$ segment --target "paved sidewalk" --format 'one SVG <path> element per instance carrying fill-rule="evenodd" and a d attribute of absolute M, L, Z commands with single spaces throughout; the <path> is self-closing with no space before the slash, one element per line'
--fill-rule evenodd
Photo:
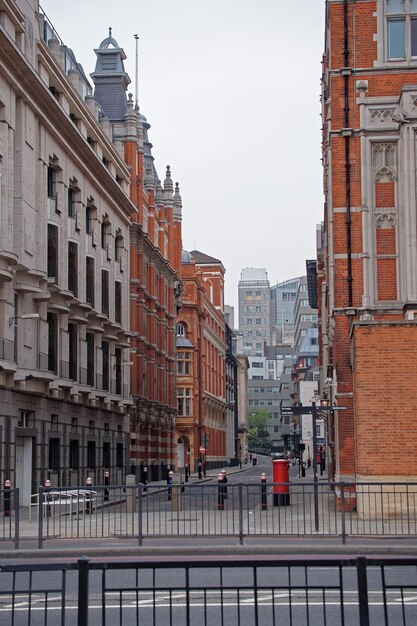
<path fill-rule="evenodd" d="M 81 555 L 108 558 L 112 557 L 151 558 L 160 555 L 176 557 L 187 555 L 192 556 L 201 554 L 224 555 L 254 554 L 264 555 L 315 554 L 320 555 L 331 554 L 416 555 L 417 541 L 413 536 L 396 537 L 392 536 L 371 537 L 349 536 L 343 545 L 341 537 L 317 533 L 293 536 L 285 535 L 251 534 L 239 539 L 235 531 L 239 512 L 232 508 L 230 499 L 224 511 L 200 511 L 196 517 L 204 516 L 208 529 L 211 523 L 208 515 L 214 520 L 213 529 L 227 530 L 231 528 L 234 532 L 227 537 L 228 532 L 205 536 L 193 535 L 191 528 L 189 533 L 156 536 L 153 532 L 146 533 L 150 523 L 144 512 L 142 546 L 138 541 L 137 534 L 126 532 L 128 521 L 134 518 L 132 514 L 116 517 L 121 529 L 106 530 L 107 536 L 78 536 L 68 537 L 58 531 L 54 537 L 54 520 L 50 521 L 50 538 L 43 538 L 43 547 L 39 550 L 37 518 L 29 523 L 27 514 L 21 516 L 19 549 L 17 551 L 12 541 L 0 541 L 0 561 L 5 558 L 14 560 L 40 558 L 76 558 Z M 277 513 L 283 517 L 290 514 L 290 507 L 284 507 L 280 513 L 271 506 L 267 512 L 257 510 L 258 528 L 269 528 L 267 518 Z M 207 475 L 199 479 L 197 474 L 191 474 L 188 483 L 216 483 L 220 469 L 207 470 Z M 109 516 L 100 514 L 92 516 L 84 516 L 78 525 L 108 523 Z M 224 467 L 228 475 L 242 474 L 241 482 L 245 483 L 245 472 L 254 467 L 248 464 L 241 467 Z M 313 481 L 312 472 L 307 471 L 305 477 L 292 476 L 291 481 L 297 490 L 297 483 L 308 483 Z M 166 481 L 149 482 L 149 489 L 168 488 Z M 266 468 L 259 466 L 259 474 Z M 273 479 L 268 472 L 268 483 Z"/>

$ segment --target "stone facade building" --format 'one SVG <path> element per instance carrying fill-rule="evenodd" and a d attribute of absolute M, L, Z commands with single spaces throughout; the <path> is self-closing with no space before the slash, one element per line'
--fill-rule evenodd
<path fill-rule="evenodd" d="M 104 470 L 109 470 L 111 482 L 122 482 L 129 460 L 130 370 L 124 366 L 130 361 L 129 278 L 128 266 L 130 218 L 137 210 L 129 195 L 130 173 L 120 146 L 113 142 L 110 121 L 92 94 L 91 86 L 70 49 L 64 45 L 40 11 L 36 0 L 20 1 L 0 4 L 0 445 L 0 479 L 20 488 L 21 504 L 29 504 L 31 494 L 48 477 L 54 485 L 83 484 L 89 475 L 97 485 L 102 483 Z"/>
<path fill-rule="evenodd" d="M 417 2 L 410 0 L 337 1 L 327 0 L 325 53 L 323 59 L 323 155 L 326 204 L 324 217 L 323 240 L 319 254 L 320 327 L 322 376 L 321 386 L 332 402 L 348 408 L 328 416 L 328 444 L 335 453 L 335 477 L 339 480 L 367 480 L 414 479 L 417 473 L 415 409 L 417 405 L 417 363 L 415 357 L 417 329 L 417 214 L 416 210 L 417 62 Z"/>

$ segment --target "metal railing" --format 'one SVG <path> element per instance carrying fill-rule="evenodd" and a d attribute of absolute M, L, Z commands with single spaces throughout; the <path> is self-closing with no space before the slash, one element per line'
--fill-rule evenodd
<path fill-rule="evenodd" d="M 14 543 L 14 546 L 17 550 L 19 547 L 20 516 L 19 501 L 19 488 L 5 488 L 0 490 L 0 541 L 5 542 L 10 542 Z"/>
<path fill-rule="evenodd" d="M 364 626 L 375 624 L 389 626 L 414 626 L 417 622 L 417 601 L 416 558 L 308 558 L 295 556 L 288 558 L 223 557 L 214 561 L 209 557 L 168 560 L 155 558 L 150 561 L 90 561 L 86 556 L 74 562 L 5 564 L 0 565 L 0 609 L 9 624 L 51 623 L 87 625 L 92 623 L 117 625 L 144 624 L 223 626 L 227 624 L 251 626 L 264 624 L 298 626 L 321 624 Z"/>
<path fill-rule="evenodd" d="M 318 484 L 297 481 L 296 483 L 228 484 L 216 483 L 190 483 L 169 485 L 162 483 L 129 486 L 123 485 L 93 485 L 94 498 L 91 503 L 85 494 L 88 490 L 84 487 L 39 488 L 28 513 L 23 509 L 20 515 L 14 496 L 10 519 L 2 522 L 9 530 L 0 539 L 11 539 L 14 527 L 18 543 L 20 523 L 25 536 L 37 537 L 40 549 L 44 542 L 56 539 L 103 538 L 135 538 L 140 546 L 147 538 L 206 537 L 234 536 L 242 544 L 245 537 L 276 536 L 293 537 L 320 536 L 339 537 L 344 544 L 348 537 L 417 537 L 417 483 L 332 483 L 322 480 Z M 4 493 L 2 489 L 0 496 L 3 502 Z"/>

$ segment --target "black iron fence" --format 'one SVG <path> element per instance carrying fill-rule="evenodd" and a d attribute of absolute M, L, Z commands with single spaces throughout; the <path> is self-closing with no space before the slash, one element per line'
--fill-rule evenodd
<path fill-rule="evenodd" d="M 14 541 L 18 548 L 19 536 L 37 538 L 40 549 L 45 542 L 57 539 L 104 538 L 135 538 L 140 546 L 147 538 L 166 537 L 197 537 L 236 536 L 242 544 L 246 536 L 285 536 L 299 537 L 315 535 L 338 537 L 345 543 L 348 537 L 360 536 L 417 537 L 417 483 L 330 483 L 323 480 L 316 484 L 296 481 L 298 483 L 273 483 L 247 484 L 199 483 L 120 486 L 93 486 L 89 488 L 50 488 L 40 487 L 38 493 L 33 495 L 30 506 L 19 510 L 17 490 L 0 490 L 3 509 L 8 496 L 10 509 L 0 522 L 0 539 Z"/>
<path fill-rule="evenodd" d="M 54 624 L 86 626 L 93 623 L 129 626 L 138 624 L 171 626 L 180 624 L 186 626 L 205 625 L 272 625 L 299 626 L 324 624 L 357 626 L 414 626 L 417 622 L 417 558 L 324 558 L 310 559 L 223 557 L 220 562 L 209 558 L 191 558 L 172 561 L 157 558 L 150 561 L 94 561 L 85 557 L 70 563 L 0 564 L 0 620 L 3 625 Z"/>
<path fill-rule="evenodd" d="M 8 486 L 5 488 L 0 490 L 0 541 L 13 542 L 16 549 L 19 548 L 20 513 L 19 504 L 19 489 L 13 489 Z M 10 481 L 6 481 L 8 484 Z"/>

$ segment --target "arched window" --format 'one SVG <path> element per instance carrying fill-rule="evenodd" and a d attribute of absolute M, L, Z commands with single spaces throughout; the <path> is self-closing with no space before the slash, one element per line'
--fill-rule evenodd
<path fill-rule="evenodd" d="M 176 336 L 186 337 L 185 327 L 184 324 L 180 323 L 179 322 L 176 326 Z"/>

